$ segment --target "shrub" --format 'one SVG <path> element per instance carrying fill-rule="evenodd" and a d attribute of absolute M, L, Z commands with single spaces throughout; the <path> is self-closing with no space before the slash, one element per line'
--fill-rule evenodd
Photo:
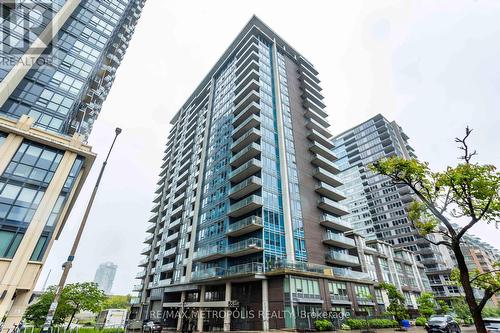
<path fill-rule="evenodd" d="M 333 329 L 333 325 L 332 324 L 329 320 L 323 319 L 319 320 L 316 320 L 314 323 L 316 330 L 321 331 L 328 331 Z"/>
<path fill-rule="evenodd" d="M 416 317 L 415 324 L 417 326 L 425 326 L 426 322 L 427 324 L 427 319 L 424 317 L 418 317 L 417 319 Z"/>
<path fill-rule="evenodd" d="M 396 320 L 386 319 L 369 319 L 368 322 L 366 320 L 360 319 L 348 319 L 347 321 L 346 319 L 346 324 L 352 329 L 363 329 L 368 328 L 368 326 L 371 328 L 391 328 L 398 327 L 398 324 Z"/>
<path fill-rule="evenodd" d="M 367 322 L 365 320 L 357 319 L 347 319 L 345 323 L 346 324 L 352 329 L 361 329 L 366 328 L 366 326 Z"/>
<path fill-rule="evenodd" d="M 344 323 L 344 324 L 341 325 L 341 330 L 351 330 L 351 327 L 348 325 Z"/>

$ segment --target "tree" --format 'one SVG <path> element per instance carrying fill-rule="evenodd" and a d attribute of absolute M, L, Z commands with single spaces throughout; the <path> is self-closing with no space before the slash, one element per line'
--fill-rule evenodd
<path fill-rule="evenodd" d="M 427 163 L 422 163 L 415 159 L 407 159 L 399 157 L 393 157 L 376 161 L 371 167 L 372 171 L 389 177 L 395 185 L 403 184 L 409 186 L 418 199 L 410 205 L 408 216 L 411 222 L 417 229 L 422 237 L 432 244 L 446 246 L 453 252 L 456 259 L 457 271 L 456 277 L 463 289 L 465 296 L 465 300 L 470 310 L 478 333 L 486 333 L 481 313 L 488 300 L 495 294 L 500 291 L 500 271 L 498 263 L 493 271 L 481 273 L 477 271 L 470 272 L 467 266 L 460 246 L 464 235 L 478 223 L 495 223 L 498 228 L 500 213 L 500 174 L 493 165 L 482 165 L 472 162 L 473 157 L 478 153 L 469 148 L 467 141 L 472 131 L 467 126 L 464 138 L 455 138 L 462 155 L 458 158 L 462 161 L 454 167 L 448 167 L 444 172 L 431 172 Z M 466 219 L 465 225 L 457 229 L 451 222 L 450 218 L 459 218 Z M 476 300 L 473 291 L 474 286 L 484 290 L 483 298 Z"/>
<path fill-rule="evenodd" d="M 69 317 L 69 322 L 67 328 L 69 328 L 75 315 L 81 311 L 90 311 L 95 313 L 100 311 L 106 298 L 104 294 L 98 287 L 96 283 L 86 282 L 82 283 L 68 284 L 64 288 L 54 316 L 53 323 L 56 325 L 62 324 Z M 50 286 L 40 297 L 36 302 L 28 307 L 24 315 L 25 319 L 32 322 L 38 327 L 44 324 L 49 308 L 54 298 L 57 286 Z"/>
<path fill-rule="evenodd" d="M 106 299 L 104 292 L 98 287 L 97 283 L 90 282 L 69 284 L 65 287 L 61 296 L 61 301 L 68 305 L 71 309 L 70 319 L 66 328 L 69 329 L 75 315 L 81 311 L 89 311 L 95 313 L 100 312 Z"/>
<path fill-rule="evenodd" d="M 418 307 L 419 313 L 427 319 L 432 315 L 435 313 L 435 309 L 436 303 L 433 294 L 429 292 L 423 292 L 417 300 Z"/>
<path fill-rule="evenodd" d="M 28 306 L 24 314 L 24 318 L 29 321 L 33 323 L 36 327 L 40 327 L 44 324 L 50 305 L 53 301 L 56 289 L 56 286 L 51 286 L 44 292 L 40 296 L 35 302 Z M 53 320 L 53 324 L 58 325 L 64 323 L 64 321 L 71 313 L 71 308 L 66 305 L 68 304 L 60 303 L 56 311 Z"/>
<path fill-rule="evenodd" d="M 470 324 L 472 319 L 470 311 L 467 304 L 462 296 L 458 298 L 454 299 L 451 302 L 452 307 L 455 314 L 457 318 L 461 319 L 464 323 L 465 324 Z"/>
<path fill-rule="evenodd" d="M 443 300 L 438 300 L 437 303 L 438 306 L 437 309 L 438 314 L 445 315 L 443 314 L 447 314 L 450 312 L 450 308 L 448 304 Z"/>
<path fill-rule="evenodd" d="M 379 284 L 379 287 L 386 290 L 389 301 L 389 305 L 387 309 L 387 313 L 391 314 L 398 323 L 399 327 L 401 327 L 401 321 L 410 318 L 405 304 L 405 298 L 403 294 L 393 285 L 385 282 Z"/>
<path fill-rule="evenodd" d="M 111 295 L 113 296 L 108 296 L 103 305 L 103 309 L 127 309 L 130 307 L 130 303 L 131 297 L 130 295 Z"/>

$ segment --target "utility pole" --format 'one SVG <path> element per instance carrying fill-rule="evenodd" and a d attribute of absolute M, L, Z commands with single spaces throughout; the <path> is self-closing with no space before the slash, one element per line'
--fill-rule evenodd
<path fill-rule="evenodd" d="M 52 303 L 47 314 L 45 322 L 42 329 L 43 332 L 47 332 L 50 330 L 55 312 L 68 276 L 73 261 L 83 233 L 91 209 L 108 160 L 117 138 L 122 130 L 119 128 L 115 128 L 115 136 L 105 160 L 102 165 L 99 175 L 88 203 L 70 252 L 66 262 L 62 264 L 63 271 Z"/>

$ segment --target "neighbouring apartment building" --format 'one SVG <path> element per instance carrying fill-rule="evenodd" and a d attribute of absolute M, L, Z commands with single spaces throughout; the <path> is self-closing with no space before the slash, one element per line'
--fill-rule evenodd
<path fill-rule="evenodd" d="M 93 0 L 26 1 L 5 0 L 0 2 L 2 37 L 0 49 L 0 317 L 6 317 L 3 329 L 10 329 L 20 320 L 54 240 L 58 238 L 95 158 L 90 146 L 85 144 L 88 135 L 114 80 L 117 69 L 127 47 L 145 1 L 129 0 L 99 1 Z"/>
<path fill-rule="evenodd" d="M 137 278 L 141 281 L 133 288 L 139 295 L 134 301 L 131 319 L 158 319 L 159 314 L 181 311 L 183 315 L 162 317 L 163 324 L 173 329 L 193 329 L 198 331 L 263 330 L 289 328 L 311 328 L 315 319 L 309 314 L 320 311 L 373 313 L 379 310 L 375 301 L 375 284 L 370 274 L 362 270 L 361 254 L 350 224 L 339 218 L 349 213 L 347 208 L 338 202 L 347 197 L 339 188 L 342 184 L 338 174 L 326 112 L 317 71 L 312 64 L 260 20 L 254 16 L 236 38 L 172 120 L 149 224 Z M 253 313 L 255 316 L 231 316 L 235 313 Z M 214 310 L 223 316 L 210 316 Z"/>
<path fill-rule="evenodd" d="M 348 198 L 341 202 L 347 206 L 351 214 L 342 218 L 347 222 L 351 223 L 355 231 L 370 239 L 382 240 L 392 245 L 396 248 L 402 248 L 415 252 L 419 262 L 425 266 L 426 272 L 438 271 L 452 267 L 451 259 L 447 250 L 442 246 L 435 246 L 421 237 L 408 219 L 406 206 L 415 199 L 410 188 L 405 185 L 394 185 L 388 177 L 376 174 L 369 170 L 369 165 L 379 159 L 394 156 L 398 156 L 406 158 L 415 158 L 414 152 L 408 142 L 408 137 L 397 123 L 388 121 L 384 116 L 379 114 L 366 121 L 336 136 L 332 141 L 335 147 L 332 151 L 337 157 L 336 165 L 341 171 L 339 177 L 344 184 L 340 187 Z"/>

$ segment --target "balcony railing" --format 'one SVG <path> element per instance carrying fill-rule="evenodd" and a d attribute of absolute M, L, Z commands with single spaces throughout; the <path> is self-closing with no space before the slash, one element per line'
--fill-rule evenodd
<path fill-rule="evenodd" d="M 249 145 L 248 145 L 236 154 L 231 157 L 230 162 L 231 166 L 235 167 L 239 167 L 250 159 L 255 157 L 259 155 L 261 150 L 261 146 L 257 143 L 253 142 Z"/>
<path fill-rule="evenodd" d="M 355 246 L 355 241 L 352 239 L 342 235 L 331 232 L 326 232 L 323 237 L 323 242 L 328 245 L 344 248 L 348 249 L 356 247 Z"/>
<path fill-rule="evenodd" d="M 368 273 L 364 272 L 354 271 L 349 269 L 343 268 L 335 267 L 334 266 L 333 271 L 336 276 L 357 279 L 369 280 L 373 280 L 373 279 Z"/>
<path fill-rule="evenodd" d="M 221 246 L 215 245 L 214 246 L 202 247 L 198 249 L 195 253 L 192 260 L 207 261 L 218 259 L 224 257 L 225 251 Z"/>
<path fill-rule="evenodd" d="M 262 251 L 263 251 L 263 244 L 262 239 L 258 238 L 251 238 L 246 240 L 231 244 L 228 245 L 226 251 L 227 255 L 232 257 L 241 256 Z"/>
<path fill-rule="evenodd" d="M 352 230 L 351 224 L 349 222 L 341 220 L 340 218 L 329 214 L 323 214 L 320 218 L 320 224 L 326 227 L 328 227 L 339 231 L 344 232 Z"/>
<path fill-rule="evenodd" d="M 257 274 L 264 273 L 264 266 L 262 263 L 252 262 L 253 263 L 249 263 L 232 266 L 227 269 L 226 270 L 226 276 L 234 276 L 250 274 Z"/>
<path fill-rule="evenodd" d="M 233 186 L 230 190 L 229 195 L 231 199 L 239 199 L 255 191 L 261 187 L 262 183 L 261 178 L 260 178 L 256 176 L 252 176 Z"/>
<path fill-rule="evenodd" d="M 344 205 L 338 203 L 325 197 L 321 197 L 318 203 L 318 207 L 321 209 L 334 214 L 341 216 L 349 214 L 349 212 L 348 208 Z"/>
<path fill-rule="evenodd" d="M 260 196 L 256 195 L 252 195 L 248 197 L 239 201 L 231 206 L 229 210 L 228 215 L 232 217 L 236 217 L 241 216 L 251 211 L 259 208 L 262 207 L 262 199 Z"/>
<path fill-rule="evenodd" d="M 236 222 L 229 225 L 226 234 L 229 236 L 240 236 L 254 231 L 263 228 L 263 225 L 261 217 L 255 216 L 251 216 Z"/>
<path fill-rule="evenodd" d="M 193 272 L 192 271 L 191 280 L 195 281 L 196 280 L 201 280 L 215 278 L 220 278 L 225 276 L 225 272 L 224 268 L 218 267 L 212 267 L 210 268 L 201 270 L 197 270 Z"/>
<path fill-rule="evenodd" d="M 242 165 L 230 173 L 229 176 L 230 181 L 235 182 L 239 182 L 244 179 L 254 174 L 259 171 L 262 167 L 261 165 L 261 161 L 254 158 L 247 162 Z"/>
<path fill-rule="evenodd" d="M 332 186 L 339 186 L 343 184 L 339 177 L 326 170 L 322 168 L 318 167 L 314 175 L 315 178 L 328 184 Z"/>
<path fill-rule="evenodd" d="M 351 255 L 343 253 L 332 251 L 331 252 L 326 254 L 326 261 L 331 262 L 335 264 L 351 266 L 352 265 L 356 266 L 360 264 L 359 259 L 358 257 Z"/>

